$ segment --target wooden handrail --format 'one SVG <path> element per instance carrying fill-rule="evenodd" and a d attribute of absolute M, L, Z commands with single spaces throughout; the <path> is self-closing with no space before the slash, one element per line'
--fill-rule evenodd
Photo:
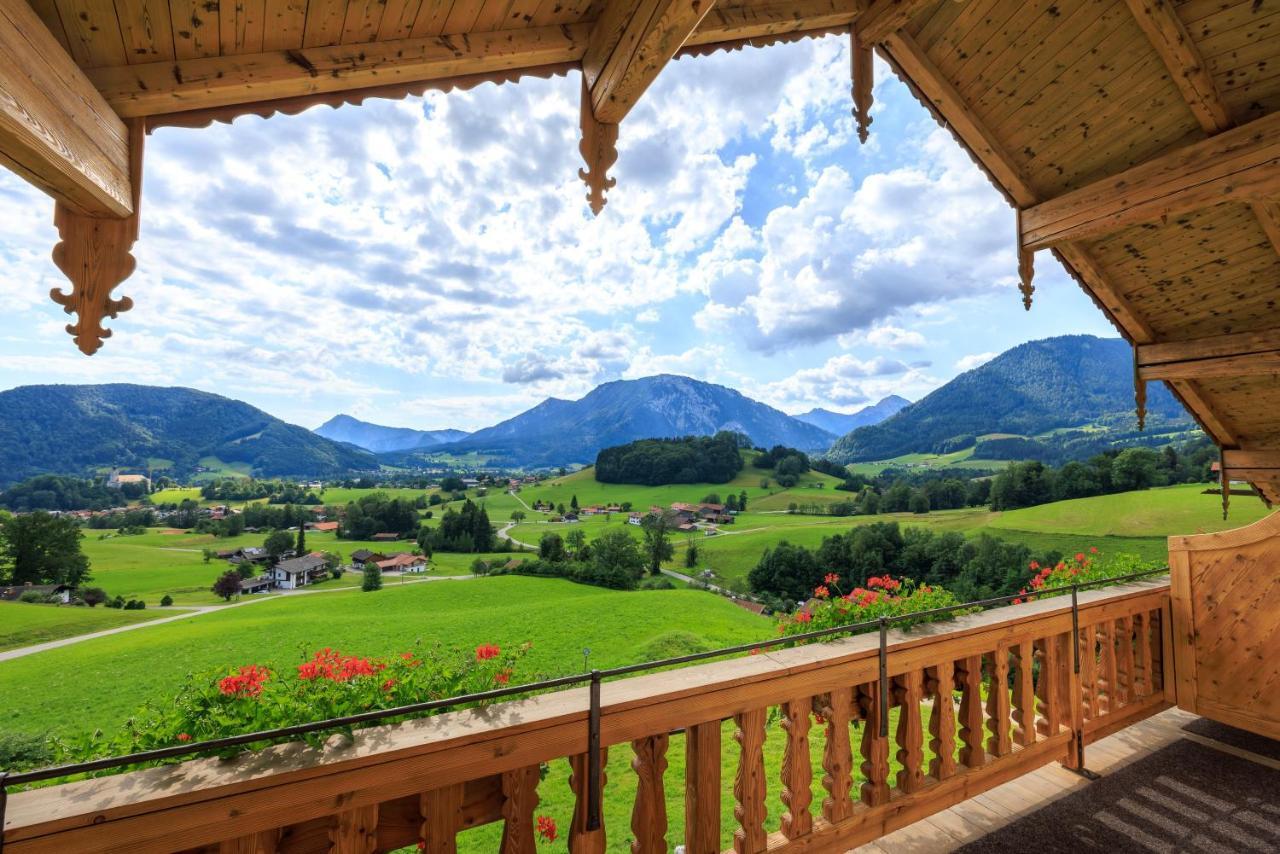
<path fill-rule="evenodd" d="M 532 825 L 540 763 L 567 758 L 574 769 L 573 790 L 578 799 L 569 843 L 572 851 L 603 851 L 605 835 L 634 838 L 645 852 L 682 841 L 667 839 L 664 786 L 669 732 L 686 730 L 686 851 L 707 854 L 721 846 L 719 787 L 722 753 L 737 758 L 735 850 L 753 852 L 860 844 L 1052 761 L 1076 762 L 1076 740 L 1086 743 L 1171 705 L 1169 587 L 1164 580 L 1086 592 L 1079 595 L 1079 676 L 1073 672 L 1071 597 L 1060 596 L 888 633 L 888 705 L 899 712 L 887 739 L 880 736 L 878 637 L 866 635 L 604 683 L 601 710 L 601 744 L 633 751 L 639 783 L 631 827 L 584 831 L 588 697 L 584 688 L 360 731 L 351 744 L 336 736 L 322 751 L 291 743 L 230 760 L 204 759 L 10 795 L 4 831 L 5 854 L 76 851 L 185 852 L 375 852 L 423 842 L 429 851 L 454 851 L 454 834 L 477 824 L 502 821 L 504 852 L 533 851 Z M 772 707 L 780 707 L 788 742 L 781 780 L 766 779 L 760 745 Z M 787 816 L 766 818 L 764 806 L 778 790 L 786 793 Z M 812 774 L 824 772 L 828 798 L 810 804 Z M 806 748 L 814 737 L 824 741 L 822 768 L 814 772 Z M 721 721 L 736 722 L 736 744 L 719 742 Z M 849 724 L 861 722 L 861 740 L 851 744 Z M 924 767 L 926 741 L 937 758 Z M 903 770 L 890 774 L 891 754 Z"/>

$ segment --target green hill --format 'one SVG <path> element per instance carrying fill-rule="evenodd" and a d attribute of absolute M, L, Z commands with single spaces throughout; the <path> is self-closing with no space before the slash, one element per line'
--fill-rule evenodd
<path fill-rule="evenodd" d="M 1012 349 L 976 369 L 962 374 L 927 396 L 879 424 L 858 429 L 837 440 L 827 455 L 840 462 L 878 461 L 915 453 L 944 454 L 974 447 L 973 457 L 995 460 L 1036 458 L 1048 461 L 1085 457 L 1114 445 L 1153 441 L 1161 434 L 1177 435 L 1195 429 L 1191 419 L 1161 383 L 1149 384 L 1147 433 L 1136 432 L 1132 375 L 1132 350 L 1123 340 L 1074 335 L 1029 342 Z"/>
<path fill-rule="evenodd" d="M 323 476 L 362 469 L 377 469 L 377 461 L 371 453 L 320 437 L 303 428 L 286 423 L 246 403 L 191 389 L 120 384 L 23 386 L 0 394 L 0 479 L 10 483 L 43 473 L 80 475 L 112 466 L 146 472 L 150 460 L 163 459 L 168 473 L 180 476 L 192 472 L 201 462 L 215 459 L 229 468 L 269 476 Z"/>

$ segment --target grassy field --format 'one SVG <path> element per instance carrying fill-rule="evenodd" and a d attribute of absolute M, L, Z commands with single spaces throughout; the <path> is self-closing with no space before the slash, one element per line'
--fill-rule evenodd
<path fill-rule="evenodd" d="M 36 644 L 146 621 L 175 613 L 170 611 L 126 611 L 101 607 L 95 608 L 4 602 L 0 604 L 0 651 Z"/>

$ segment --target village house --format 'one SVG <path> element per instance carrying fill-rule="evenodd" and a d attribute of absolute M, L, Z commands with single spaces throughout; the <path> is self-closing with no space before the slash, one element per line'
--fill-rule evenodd
<path fill-rule="evenodd" d="M 316 552 L 306 555 L 279 562 L 269 571 L 276 587 L 282 589 L 296 589 L 323 579 L 327 573 L 324 557 Z"/>
<path fill-rule="evenodd" d="M 351 553 L 351 563 L 356 566 L 362 566 L 371 561 L 375 562 L 386 560 L 387 556 L 382 553 L 376 552 L 366 549 L 359 549 Z"/>
<path fill-rule="evenodd" d="M 253 594 L 267 592 L 271 590 L 275 585 L 275 580 L 272 574 L 266 574 L 246 579 L 241 579 L 240 584 L 240 589 L 242 594 Z"/>
<path fill-rule="evenodd" d="M 627 524 L 639 526 L 643 524 L 644 517 L 641 513 L 633 512 L 628 516 Z"/>
<path fill-rule="evenodd" d="M 426 570 L 428 561 L 426 557 L 407 553 L 397 553 L 379 561 L 374 562 L 383 573 L 421 572 Z"/>
<path fill-rule="evenodd" d="M 373 535 L 370 539 L 375 542 L 393 542 L 398 540 L 401 538 L 399 534 L 391 532 L 381 532 Z"/>
<path fill-rule="evenodd" d="M 331 521 L 315 522 L 307 523 L 306 527 L 310 530 L 321 532 L 331 532 L 336 533 L 339 528 L 339 523 Z"/>
<path fill-rule="evenodd" d="M 29 582 L 24 584 L 7 587 L 0 589 L 0 601 L 14 602 L 18 601 L 26 594 L 35 593 L 45 598 L 52 598 L 63 604 L 69 604 L 75 588 L 65 584 L 54 584 L 36 585 Z"/>
<path fill-rule="evenodd" d="M 149 491 L 151 484 L 150 478 L 144 475 L 136 474 L 120 474 L 117 470 L 113 470 L 107 480 L 106 485 L 110 488 L 120 488 L 126 485 L 144 484 Z"/>

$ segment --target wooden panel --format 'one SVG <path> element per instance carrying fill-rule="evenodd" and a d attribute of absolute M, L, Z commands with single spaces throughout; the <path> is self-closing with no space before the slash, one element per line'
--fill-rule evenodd
<path fill-rule="evenodd" d="M 168 0 L 116 0 L 122 34 L 128 62 L 132 64 L 146 62 L 170 60 L 175 58 L 174 41 Z"/>
<path fill-rule="evenodd" d="M 91 215 L 123 217 L 134 211 L 128 136 L 125 126 L 25 2 L 0 5 L 0 53 L 7 59 L 0 63 L 0 162 L 74 210 Z"/>
<path fill-rule="evenodd" d="M 265 0 L 221 0 L 218 9 L 221 51 L 224 55 L 254 53 L 263 51 L 265 16 Z"/>
<path fill-rule="evenodd" d="M 303 42 L 305 48 L 337 45 L 341 40 L 346 18 L 347 0 L 308 0 Z M 224 47 L 223 54 L 231 53 Z"/>
<path fill-rule="evenodd" d="M 721 850 L 720 839 L 721 804 L 721 723 L 716 720 L 689 727 L 686 736 L 685 837 L 686 854 L 719 854 Z"/>
<path fill-rule="evenodd" d="M 474 35 L 461 47 L 441 38 L 414 39 L 353 46 L 324 47 L 185 61 L 177 64 L 158 63 L 93 71 L 91 77 L 118 113 L 125 116 L 150 115 L 326 92 L 338 92 L 366 87 L 568 62 L 580 58 L 587 42 L 584 26 L 543 29 L 517 30 Z M 307 25 L 310 39 L 311 16 Z"/>
<path fill-rule="evenodd" d="M 1273 514 L 1248 527 L 1220 533 L 1170 538 L 1177 699 L 1179 707 L 1273 738 L 1280 738 L 1280 611 L 1273 607 L 1280 590 L 1280 514 Z"/>
<path fill-rule="evenodd" d="M 56 0 L 29 0 L 30 5 L 50 32 L 67 53 L 71 54 L 71 48 L 57 8 Z"/>
<path fill-rule="evenodd" d="M 220 24 L 217 8 L 210 9 L 208 3 L 203 0 L 170 0 L 175 58 L 179 60 L 218 56 L 220 51 Z"/>

